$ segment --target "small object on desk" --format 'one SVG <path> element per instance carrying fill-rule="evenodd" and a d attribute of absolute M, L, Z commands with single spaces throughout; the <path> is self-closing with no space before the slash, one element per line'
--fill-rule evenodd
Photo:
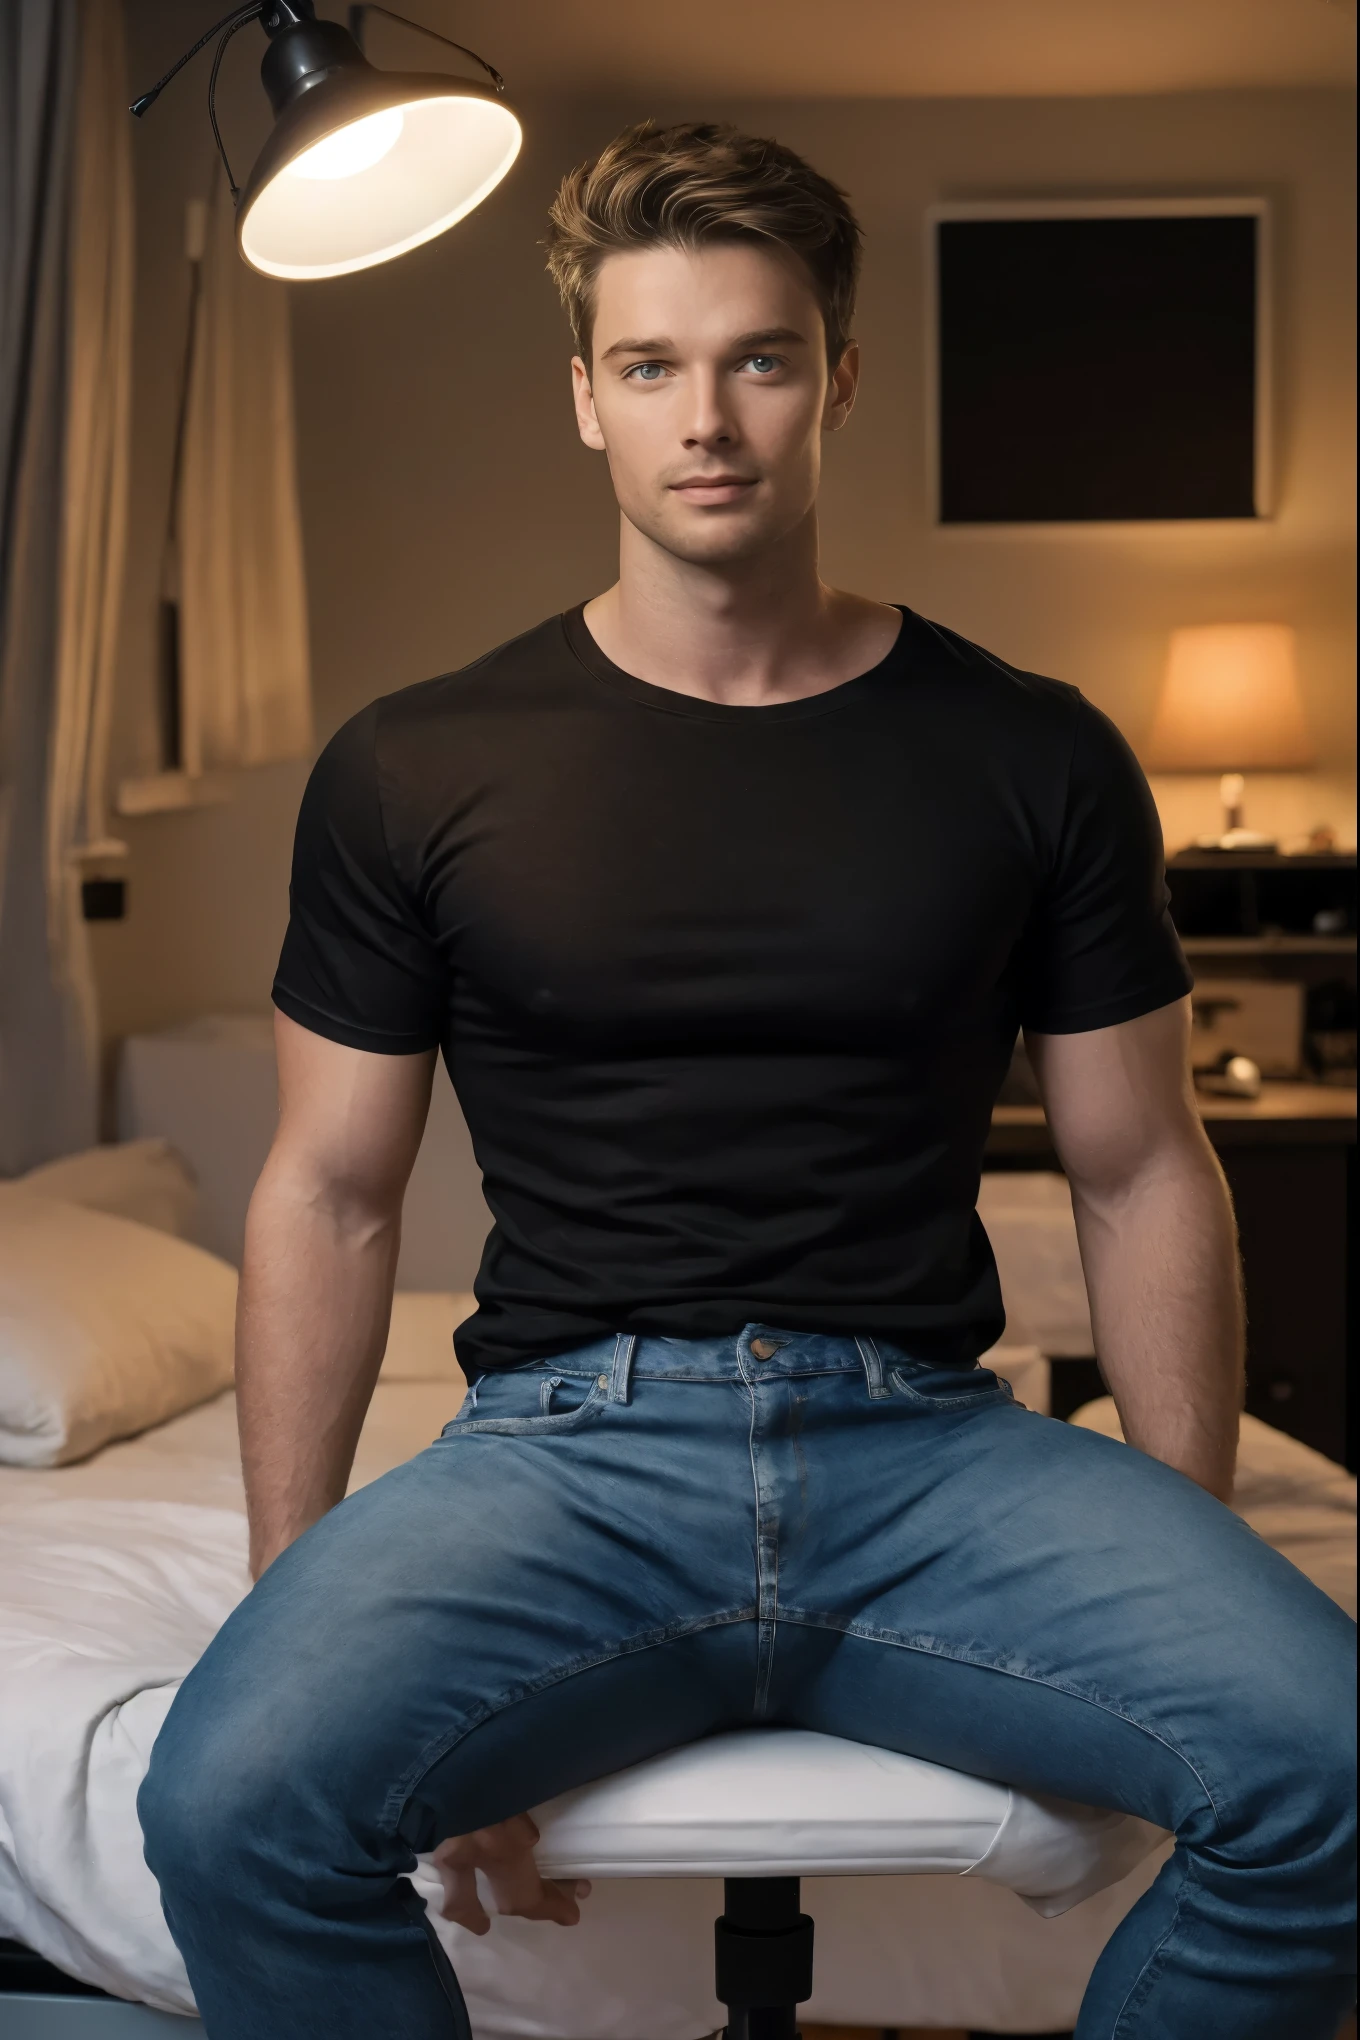
<path fill-rule="evenodd" d="M 1247 852 L 1274 852 L 1278 847 L 1276 841 L 1264 833 L 1243 826 L 1240 820 L 1245 789 L 1244 775 L 1238 773 L 1224 773 L 1220 780 L 1220 794 L 1226 826 L 1222 832 L 1194 838 L 1194 846 L 1197 850 L 1229 854 Z"/>
<path fill-rule="evenodd" d="M 1222 1067 L 1229 1055 L 1250 1058 L 1264 1076 L 1295 1079 L 1300 1074 L 1305 1012 L 1305 990 L 1302 983 L 1255 978 L 1203 977 L 1199 979 L 1192 990 L 1191 1062 L 1196 1071 Z"/>
<path fill-rule="evenodd" d="M 1246 1055 L 1224 1053 L 1212 1066 L 1194 1071 L 1196 1087 L 1212 1095 L 1252 1099 L 1258 1098 L 1261 1092 L 1262 1076 L 1259 1066 Z"/>

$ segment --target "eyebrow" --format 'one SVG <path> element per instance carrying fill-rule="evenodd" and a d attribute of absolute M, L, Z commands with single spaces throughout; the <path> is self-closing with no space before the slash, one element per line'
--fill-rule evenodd
<path fill-rule="evenodd" d="M 806 336 L 792 328 L 768 328 L 739 335 L 732 344 L 735 349 L 751 349 L 761 345 L 778 344 L 807 344 Z M 671 351 L 675 344 L 668 338 L 663 336 L 648 338 L 624 338 L 614 343 L 602 353 L 601 360 L 624 354 L 647 354 Z"/>

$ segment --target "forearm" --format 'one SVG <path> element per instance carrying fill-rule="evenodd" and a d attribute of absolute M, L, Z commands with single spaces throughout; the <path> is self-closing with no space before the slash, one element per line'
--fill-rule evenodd
<path fill-rule="evenodd" d="M 1235 1224 L 1226 1183 L 1209 1143 L 1198 1126 L 1147 1159 L 1125 1183 L 1093 1190 L 1073 1180 L 1073 1203 L 1088 1289 L 1096 1349 L 1128 1442 L 1183 1472 L 1223 1500 L 1230 1498 L 1243 1388 L 1244 1327 Z"/>
<path fill-rule="evenodd" d="M 256 1188 L 248 1215 L 237 1324 L 237 1396 L 254 1577 L 306 1528 L 342 1499 L 386 1341 L 399 1237 L 399 1210 L 381 1217 L 346 1208 L 280 1159 L 272 1156 Z"/>

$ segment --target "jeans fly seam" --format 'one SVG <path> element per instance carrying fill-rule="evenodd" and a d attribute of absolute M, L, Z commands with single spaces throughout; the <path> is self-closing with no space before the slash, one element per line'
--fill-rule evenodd
<path fill-rule="evenodd" d="M 760 1625 L 761 1630 L 769 1629 L 769 1649 L 764 1654 L 764 1665 L 759 1678 L 755 1710 L 758 1718 L 768 1711 L 769 1697 L 778 1638 L 779 1605 L 778 1600 L 779 1570 L 779 1540 L 777 1535 L 770 1541 L 771 1569 L 768 1622 Z"/>
<path fill-rule="evenodd" d="M 641 1634 L 588 1657 L 584 1657 L 507 1689 L 493 1700 L 485 1702 L 453 1730 L 445 1732 L 428 1743 L 389 1792 L 378 1822 L 394 1839 L 409 1798 L 429 1771 L 475 1730 L 522 1701 L 553 1686 L 627 1656 L 677 1641 L 682 1637 L 758 1619 L 758 1609 L 747 1607 L 721 1611 L 695 1620 L 677 1622 Z"/>
<path fill-rule="evenodd" d="M 1060 1680 L 1025 1672 L 956 1650 L 947 1650 L 911 1639 L 897 1632 L 862 1623 L 785 1608 L 779 1618 L 796 1626 L 834 1630 L 847 1635 L 983 1669 L 1063 1694 L 1081 1703 L 1091 1705 L 1134 1728 L 1169 1751 L 1188 1769 L 1201 1789 L 1220 1830 L 1223 1822 L 1216 1800 L 1204 1776 L 1189 1754 L 1172 1738 L 1131 1715 L 1111 1699 L 1082 1692 Z"/>
<path fill-rule="evenodd" d="M 748 1455 L 751 1469 L 755 1520 L 757 1623 L 757 1653 L 753 1711 L 758 1718 L 767 1700 L 772 1671 L 774 1623 L 777 1618 L 777 1575 L 773 1608 L 767 1596 L 766 1559 L 762 1499 L 756 1449 L 757 1401 L 755 1385 L 739 1352 L 736 1362 L 749 1399 Z"/>

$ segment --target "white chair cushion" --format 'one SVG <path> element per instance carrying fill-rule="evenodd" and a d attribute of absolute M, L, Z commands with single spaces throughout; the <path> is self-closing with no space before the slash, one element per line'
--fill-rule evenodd
<path fill-rule="evenodd" d="M 905 1755 L 807 1731 L 775 1728 L 735 1731 L 687 1745 L 552 1800 L 533 1811 L 541 1839 L 535 1854 L 542 1874 L 551 1877 L 807 1876 L 924 1873 L 973 1875 L 1009 1886 L 1045 1917 L 1060 1913 L 1121 1878 L 1165 1839 L 1162 1831 L 1132 1817 L 1031 1795 Z"/>

